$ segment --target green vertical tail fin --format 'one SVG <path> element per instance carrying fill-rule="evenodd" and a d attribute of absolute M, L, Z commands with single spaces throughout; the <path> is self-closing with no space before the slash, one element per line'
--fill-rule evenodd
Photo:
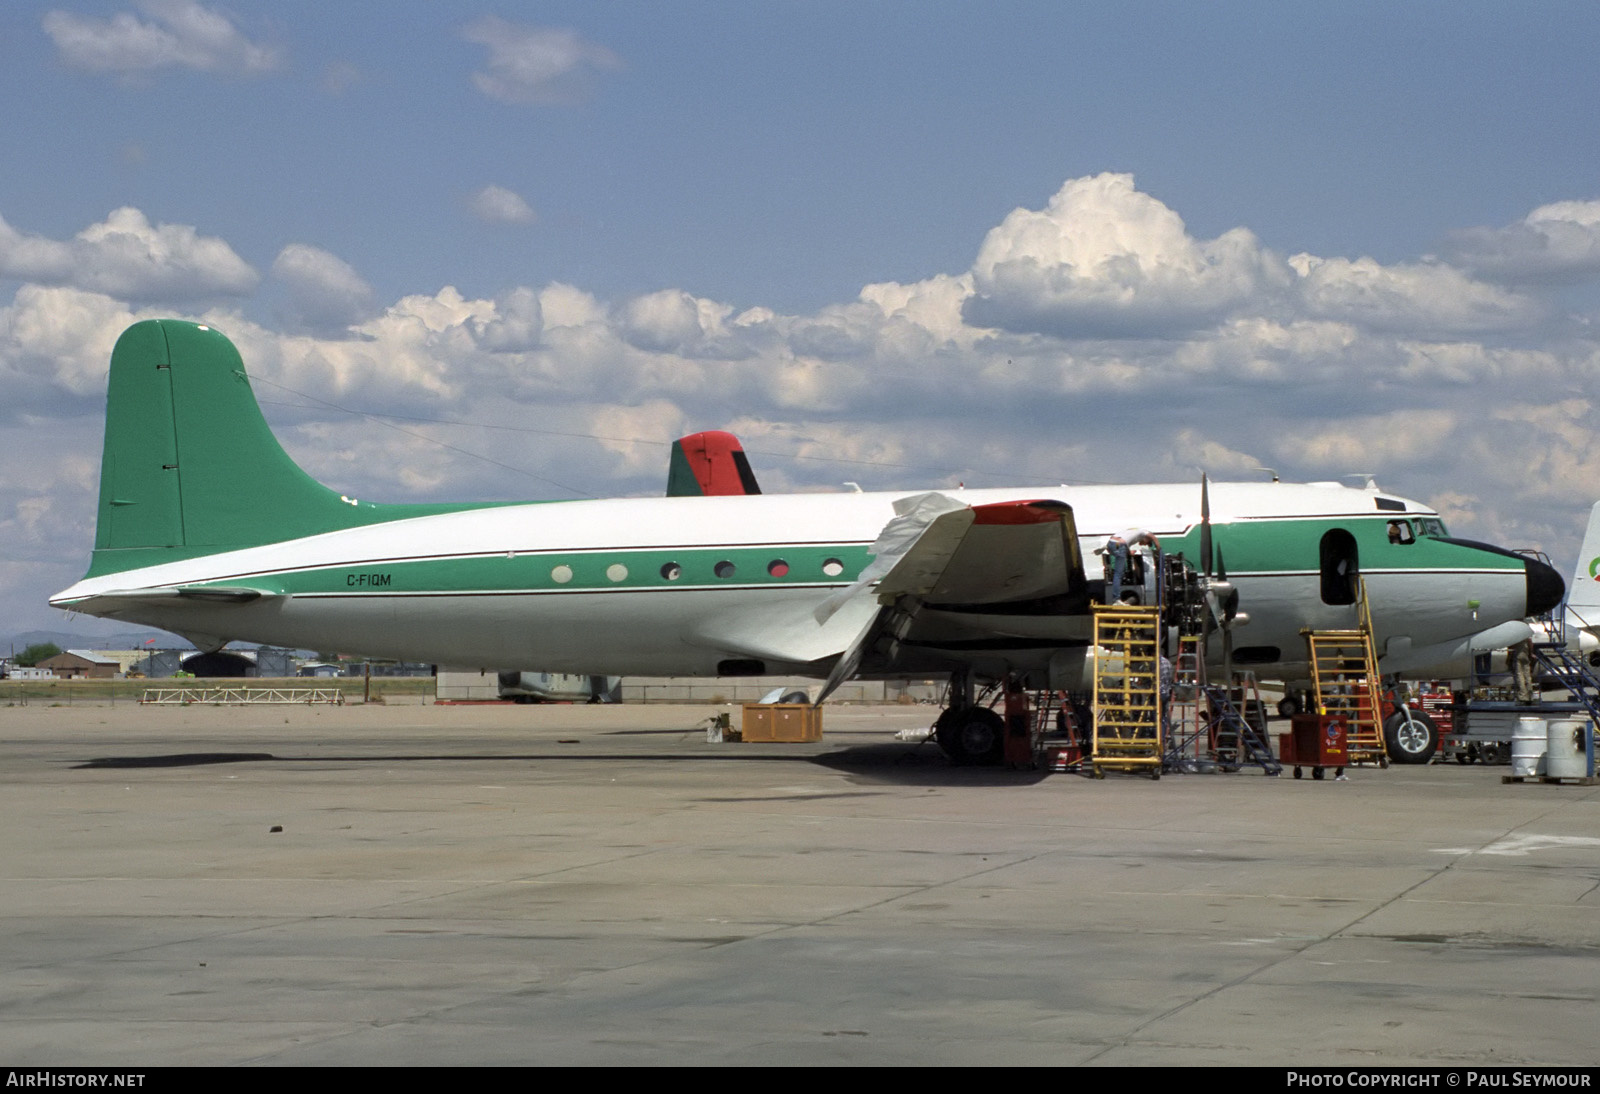
<path fill-rule="evenodd" d="M 95 552 L 89 576 L 411 516 L 478 507 L 469 505 L 377 505 L 344 497 L 311 478 L 293 462 L 272 433 L 259 408 L 237 349 L 227 337 L 209 326 L 174 320 L 148 320 L 133 325 L 118 339 L 111 360 Z"/>

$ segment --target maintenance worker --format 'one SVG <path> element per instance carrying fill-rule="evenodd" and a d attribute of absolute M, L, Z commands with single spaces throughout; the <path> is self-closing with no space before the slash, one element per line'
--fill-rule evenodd
<path fill-rule="evenodd" d="M 1114 605 L 1121 601 L 1122 583 L 1127 567 L 1130 548 L 1148 547 L 1155 551 L 1160 551 L 1159 541 L 1151 532 L 1142 528 L 1131 528 L 1108 538 L 1102 552 L 1112 559 L 1112 573 L 1106 603 Z"/>
<path fill-rule="evenodd" d="M 1533 642 L 1531 637 L 1508 647 L 1507 654 L 1508 668 L 1510 672 L 1517 702 L 1522 705 L 1530 705 L 1534 702 L 1533 689 Z"/>

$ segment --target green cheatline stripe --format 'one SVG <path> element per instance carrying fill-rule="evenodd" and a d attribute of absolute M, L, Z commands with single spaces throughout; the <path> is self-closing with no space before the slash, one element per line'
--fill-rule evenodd
<path fill-rule="evenodd" d="M 1340 528 L 1355 538 L 1361 571 L 1406 570 L 1520 570 L 1523 560 L 1421 537 L 1411 544 L 1390 544 L 1386 527 L 1398 514 L 1379 514 L 1372 517 L 1304 520 L 1265 520 L 1213 525 L 1212 542 L 1228 573 L 1321 571 L 1320 540 L 1326 532 Z M 1198 526 L 1184 535 L 1164 537 L 1161 548 L 1169 553 L 1180 552 L 1193 564 L 1200 559 L 1200 538 Z"/>
<path fill-rule="evenodd" d="M 609 552 L 547 552 L 538 554 L 494 555 L 346 565 L 251 577 L 249 583 L 266 590 L 291 594 L 430 593 L 480 593 L 497 590 L 510 592 L 739 587 L 745 588 L 835 585 L 853 580 L 869 559 L 865 544 L 831 546 L 632 550 Z M 218 578 L 203 584 L 229 585 L 238 578 Z"/>

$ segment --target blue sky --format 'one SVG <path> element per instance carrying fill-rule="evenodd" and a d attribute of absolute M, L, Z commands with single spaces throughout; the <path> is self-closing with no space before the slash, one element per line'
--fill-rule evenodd
<path fill-rule="evenodd" d="M 207 318 L 235 336 L 261 379 L 354 410 L 474 423 L 413 429 L 460 449 L 482 440 L 519 474 L 295 395 L 267 408 L 290 450 L 319 476 L 372 498 L 496 497 L 655 492 L 664 473 L 663 442 L 688 429 L 737 426 L 775 487 L 1111 480 L 1245 474 L 1261 463 L 1297 479 L 1373 470 L 1387 488 L 1440 505 L 1456 530 L 1570 557 L 1600 476 L 1592 445 L 1600 243 L 1600 90 L 1593 58 L 1600 12 L 1593 4 L 1028 4 L 856 3 L 242 4 L 61 2 L 0 7 L 0 374 L 7 378 L 0 597 L 20 626 L 53 622 L 42 599 L 81 573 L 91 537 L 105 349 L 125 322 L 157 313 Z"/>

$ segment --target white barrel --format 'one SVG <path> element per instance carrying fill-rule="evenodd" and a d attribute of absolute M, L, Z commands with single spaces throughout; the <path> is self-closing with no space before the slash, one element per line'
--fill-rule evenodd
<path fill-rule="evenodd" d="M 1545 775 L 1548 734 L 1547 724 L 1544 719 L 1532 716 L 1523 716 L 1518 718 L 1512 741 L 1511 764 L 1511 776 L 1516 777 L 1529 777 Z"/>
<path fill-rule="evenodd" d="M 1587 776 L 1587 737 L 1591 730 L 1588 719 L 1556 719 L 1548 722 L 1546 775 L 1555 778 L 1581 778 Z"/>

